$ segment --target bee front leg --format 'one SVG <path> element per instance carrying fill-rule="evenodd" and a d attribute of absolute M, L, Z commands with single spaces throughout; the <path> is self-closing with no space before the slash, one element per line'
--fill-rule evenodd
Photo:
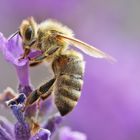
<path fill-rule="evenodd" d="M 25 48 L 24 52 L 20 57 L 18 60 L 20 61 L 25 58 L 27 57 L 30 52 L 30 50 L 27 46 L 27 48 Z"/>

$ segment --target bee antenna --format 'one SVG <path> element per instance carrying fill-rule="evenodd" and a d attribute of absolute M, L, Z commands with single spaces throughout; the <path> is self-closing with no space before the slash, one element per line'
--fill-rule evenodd
<path fill-rule="evenodd" d="M 8 41 L 14 37 L 16 35 L 20 33 L 20 31 L 18 29 L 17 31 L 8 37 Z"/>

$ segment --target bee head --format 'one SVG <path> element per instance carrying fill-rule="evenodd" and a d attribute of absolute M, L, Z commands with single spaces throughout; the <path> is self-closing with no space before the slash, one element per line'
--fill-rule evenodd
<path fill-rule="evenodd" d="M 31 18 L 29 18 L 25 20 L 23 20 L 19 28 L 19 35 L 21 36 L 24 46 L 28 46 L 29 47 L 33 45 L 36 39 L 37 33 L 37 24 L 33 18 L 32 16 Z"/>

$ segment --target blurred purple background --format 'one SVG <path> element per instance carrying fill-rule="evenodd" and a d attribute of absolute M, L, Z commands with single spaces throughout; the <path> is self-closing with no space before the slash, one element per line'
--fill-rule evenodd
<path fill-rule="evenodd" d="M 139 48 L 140 40 L 139 41 L 140 33 L 140 7 L 139 9 L 140 1 L 134 0 L 86 0 L 88 1 L 80 0 L 69 0 L 71 1 L 63 0 L 59 1 L 55 0 L 49 1 L 51 0 L 16 0 L 12 1 L 4 0 L 0 0 L 0 32 L 3 32 L 7 37 L 17 29 L 23 19 L 30 16 L 34 16 L 37 21 L 40 22 L 48 18 L 56 19 L 69 26 L 75 31 L 76 37 L 101 49 L 115 57 L 118 61 L 116 64 L 111 64 L 103 60 L 94 59 L 88 56 L 85 56 L 86 61 L 85 80 L 81 98 L 77 106 L 72 113 L 67 116 L 64 123 L 70 126 L 75 130 L 78 130 L 86 133 L 89 140 L 140 140 L 140 73 L 140 66 L 139 62 L 140 56 L 140 46 Z M 17 84 L 16 73 L 13 67 L 3 60 L 2 54 L 0 56 L 0 91 L 2 91 L 8 86 L 16 89 Z M 46 79 L 50 78 L 50 69 L 42 65 L 35 68 L 31 69 L 32 83 L 36 86 Z"/>

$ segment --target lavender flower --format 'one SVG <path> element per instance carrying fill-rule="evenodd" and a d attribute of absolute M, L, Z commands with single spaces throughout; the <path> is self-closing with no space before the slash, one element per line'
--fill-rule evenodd
<path fill-rule="evenodd" d="M 19 85 L 19 87 L 20 89 L 21 87 L 24 92 L 23 87 L 27 88 L 27 87 L 29 88 L 27 92 L 27 94 L 31 91 L 30 84 L 29 70 L 27 69 L 29 69 L 28 64 L 28 59 L 25 59 L 20 61 L 18 60 L 23 53 L 22 44 L 21 40 L 19 36 L 19 35 L 14 36 L 14 37 L 9 40 L 5 39 L 3 35 L 1 33 L 0 35 L 0 43 L 3 45 L 0 45 L 0 49 L 3 54 L 5 59 L 15 67 L 18 77 L 20 87 Z"/>
<path fill-rule="evenodd" d="M 31 136 L 30 131 L 29 125 L 26 123 L 24 125 L 18 122 L 15 124 L 15 140 L 29 140 Z"/>
<path fill-rule="evenodd" d="M 9 104 L 9 105 L 11 108 L 13 112 L 13 113 L 17 119 L 17 123 L 15 125 L 15 140 L 29 140 L 30 138 L 30 129 L 29 125 L 26 121 L 24 117 L 24 115 L 22 111 L 22 109 L 23 105 L 19 103 L 23 103 L 25 99 L 23 95 L 22 97 L 22 93 L 16 100 L 18 102 L 14 102 L 17 104 Z"/>
<path fill-rule="evenodd" d="M 19 35 L 16 35 L 8 40 L 4 37 L 2 33 L 0 33 L 0 50 L 3 54 L 5 59 L 15 67 L 17 74 L 17 75 L 19 82 L 18 92 L 20 93 L 24 93 L 27 97 L 33 90 L 30 82 L 29 67 L 29 60 L 26 58 L 20 61 L 19 60 L 19 59 L 24 52 L 22 47 L 22 43 L 21 39 Z M 41 102 L 41 107 L 40 114 L 41 116 L 45 114 L 47 112 L 50 105 L 49 101 L 47 101 L 42 103 Z M 35 115 L 36 109 L 36 105 L 33 105 L 27 109 L 26 114 L 28 114 L 28 117 Z M 42 51 L 37 51 L 33 50 L 29 55 L 30 58 L 32 58 L 40 54 L 41 52 Z"/>
<path fill-rule="evenodd" d="M 15 117 L 17 118 L 17 123 L 15 125 L 14 131 L 13 133 L 11 127 L 8 126 L 9 123 L 3 119 L 1 120 L 0 125 L 0 140 L 12 140 L 10 139 L 15 140 L 29 140 L 30 136 L 30 129 L 28 124 L 25 120 L 24 115 L 21 110 L 22 108 L 22 104 L 23 104 L 25 100 L 25 96 L 24 94 L 20 94 L 19 96 L 9 101 L 8 104 L 11 108 Z M 11 135 L 15 132 L 15 136 Z"/>
<path fill-rule="evenodd" d="M 31 130 L 32 131 L 30 126 L 25 119 L 24 113 L 22 112 L 23 104 L 25 100 L 25 96 L 22 95 L 24 94 L 20 94 L 17 98 L 15 98 L 15 102 L 11 102 L 9 100 L 9 105 L 11 108 L 15 117 L 17 118 L 17 123 L 15 125 L 15 140 L 29 140 L 31 138 L 31 140 L 37 140 L 35 139 L 45 140 L 49 140 L 50 132 L 49 130 L 41 128 L 38 132 L 38 133 L 35 134 L 35 136 L 31 137 Z M 12 100 L 13 101 L 14 99 Z"/>
<path fill-rule="evenodd" d="M 27 96 L 32 90 L 30 82 L 29 69 L 29 60 L 26 58 L 22 60 L 19 61 L 19 59 L 24 52 L 22 47 L 22 43 L 21 39 L 19 35 L 16 35 L 12 38 L 8 40 L 4 37 L 2 33 L 0 33 L 0 50 L 3 54 L 5 59 L 15 67 L 17 74 L 17 75 L 19 82 L 19 92 L 22 93 L 24 92 Z M 40 54 L 40 51 L 32 51 L 29 55 L 31 58 L 36 56 Z"/>

